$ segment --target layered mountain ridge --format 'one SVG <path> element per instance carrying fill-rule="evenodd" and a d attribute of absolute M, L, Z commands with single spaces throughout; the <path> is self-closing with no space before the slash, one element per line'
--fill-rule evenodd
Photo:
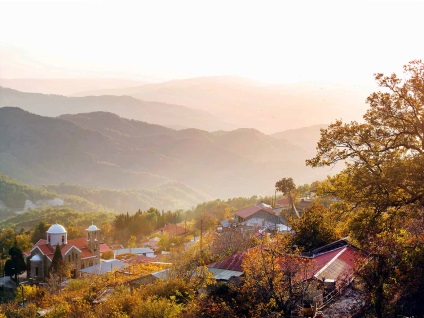
<path fill-rule="evenodd" d="M 58 118 L 46 117 L 33 114 L 18 108 L 6 107 L 0 109 L 0 171 L 23 182 L 32 184 L 75 183 L 91 187 L 101 187 L 115 189 L 143 189 L 162 186 L 170 182 L 179 182 L 199 191 L 210 197 L 229 197 L 272 193 L 275 181 L 284 176 L 291 176 L 299 183 L 310 182 L 325 176 L 329 171 L 304 167 L 307 152 L 302 147 L 287 140 L 272 137 L 253 129 L 240 129 L 229 131 L 210 132 L 194 129 L 175 130 L 161 126 L 123 118 L 117 115 L 105 112 L 99 112 L 63 115 Z"/>

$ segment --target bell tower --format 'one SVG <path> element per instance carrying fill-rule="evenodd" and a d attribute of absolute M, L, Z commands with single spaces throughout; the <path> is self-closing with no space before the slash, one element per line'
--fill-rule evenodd
<path fill-rule="evenodd" d="M 92 224 L 86 229 L 87 233 L 87 247 L 91 252 L 97 256 L 97 258 L 98 262 L 100 259 L 100 230 L 96 225 Z"/>

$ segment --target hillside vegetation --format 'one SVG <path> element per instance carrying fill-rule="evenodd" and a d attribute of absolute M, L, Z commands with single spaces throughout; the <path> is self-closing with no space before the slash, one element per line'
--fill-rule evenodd
<path fill-rule="evenodd" d="M 119 190 L 95 188 L 89 188 L 74 184 L 65 184 L 41 186 L 36 187 L 24 184 L 4 174 L 0 173 L 0 218 L 3 218 L 32 209 L 41 209 L 54 206 L 67 207 L 83 212 L 104 211 L 119 213 L 128 212 L 133 213 L 139 209 L 147 209 L 151 207 L 158 207 L 165 210 L 187 209 L 194 206 L 198 203 L 209 199 L 207 196 L 199 194 L 186 186 L 176 183 L 167 183 L 153 189 L 131 190 Z"/>
<path fill-rule="evenodd" d="M 178 185 L 174 198 L 179 197 L 184 193 L 182 200 L 192 205 L 211 197 L 225 198 L 237 196 L 264 195 L 273 191 L 271 186 L 277 175 L 285 174 L 292 176 L 301 183 L 305 183 L 320 179 L 330 173 L 335 173 L 334 169 L 313 170 L 303 165 L 308 153 L 301 147 L 289 141 L 272 137 L 253 129 L 240 129 L 232 131 L 222 131 L 211 133 L 196 129 L 174 130 L 160 126 L 123 118 L 111 113 L 99 112 L 62 116 L 58 118 L 52 118 L 35 115 L 17 108 L 5 107 L 0 109 L 0 166 L 3 172 L 23 182 L 37 185 L 68 183 L 78 184 L 88 187 L 118 189 L 152 190 L 166 197 L 166 192 L 173 186 Z M 168 208 L 155 202 L 154 206 L 161 208 Z"/>

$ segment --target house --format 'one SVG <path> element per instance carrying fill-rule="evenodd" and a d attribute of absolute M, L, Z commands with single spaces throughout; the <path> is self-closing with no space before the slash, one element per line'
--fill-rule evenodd
<path fill-rule="evenodd" d="M 172 237 L 179 236 L 185 236 L 188 234 L 188 230 L 185 228 L 179 225 L 175 224 L 167 224 L 167 225 L 161 228 L 157 231 L 156 230 L 155 234 L 166 234 Z"/>
<path fill-rule="evenodd" d="M 339 286 L 349 284 L 352 280 L 355 267 L 360 259 L 364 257 L 363 253 L 353 246 L 349 245 L 345 238 L 314 250 L 309 255 L 305 255 L 300 258 L 310 264 L 308 271 L 305 275 L 304 279 L 317 281 L 319 284 L 324 283 L 325 290 L 330 291 Z M 232 277 L 239 277 L 243 275 L 242 263 L 247 252 L 253 249 L 237 253 L 212 264 L 207 265 L 208 269 L 214 276 L 217 281 L 227 282 Z"/>
<path fill-rule="evenodd" d="M 240 224 L 240 223 L 250 227 L 267 227 L 272 229 L 275 228 L 276 224 L 281 224 L 282 220 L 276 215 L 270 206 L 263 204 L 259 204 L 257 205 L 240 209 L 234 212 L 235 216 L 235 222 Z"/>
<path fill-rule="evenodd" d="M 158 237 L 154 237 L 142 243 L 143 248 L 144 247 L 148 247 L 155 251 L 159 250 L 159 244 L 160 238 Z"/>
<path fill-rule="evenodd" d="M 338 286 L 349 284 L 353 279 L 354 270 L 357 265 L 358 261 L 365 259 L 365 254 L 355 247 L 349 244 L 347 237 L 319 248 L 312 251 L 308 257 L 314 262 L 311 278 L 323 282 L 325 289 L 329 291 L 334 290 Z"/>
<path fill-rule="evenodd" d="M 107 260 L 95 265 L 85 268 L 79 271 L 83 274 L 98 274 L 96 275 L 104 274 L 110 272 L 119 271 L 124 269 L 129 266 L 128 265 L 127 263 L 119 260 L 114 259 L 110 260 Z"/>
<path fill-rule="evenodd" d="M 46 233 L 46 239 L 40 239 L 29 252 L 25 253 L 24 256 L 28 265 L 27 278 L 31 280 L 43 280 L 48 276 L 56 246 L 59 245 L 63 259 L 68 262 L 71 266 L 74 276 L 77 276 L 79 272 L 83 269 L 100 263 L 100 230 L 94 225 L 90 225 L 86 230 L 86 237 L 83 237 L 70 240 L 67 239 L 67 230 L 61 225 L 56 223 L 49 228 Z"/>
<path fill-rule="evenodd" d="M 214 263 L 207 265 L 208 269 L 214 276 L 217 282 L 225 283 L 229 281 L 230 279 L 235 278 L 241 277 L 243 274 L 242 264 L 247 251 L 242 251 Z"/>

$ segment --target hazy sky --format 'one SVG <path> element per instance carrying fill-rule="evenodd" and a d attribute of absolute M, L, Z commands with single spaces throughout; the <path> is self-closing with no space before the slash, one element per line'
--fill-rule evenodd
<path fill-rule="evenodd" d="M 92 77 L 127 78 L 145 80 L 161 80 L 210 75 L 237 75 L 268 82 L 287 82 L 319 80 L 335 81 L 373 82 L 372 74 L 381 71 L 388 72 L 400 70 L 401 66 L 411 60 L 424 58 L 423 19 L 424 1 L 357 1 L 301 1 L 297 0 L 285 1 L 247 1 L 216 0 L 210 1 L 159 0 L 79 1 L 62 0 L 42 1 L 0 0 L 0 78 L 43 78 Z"/>

